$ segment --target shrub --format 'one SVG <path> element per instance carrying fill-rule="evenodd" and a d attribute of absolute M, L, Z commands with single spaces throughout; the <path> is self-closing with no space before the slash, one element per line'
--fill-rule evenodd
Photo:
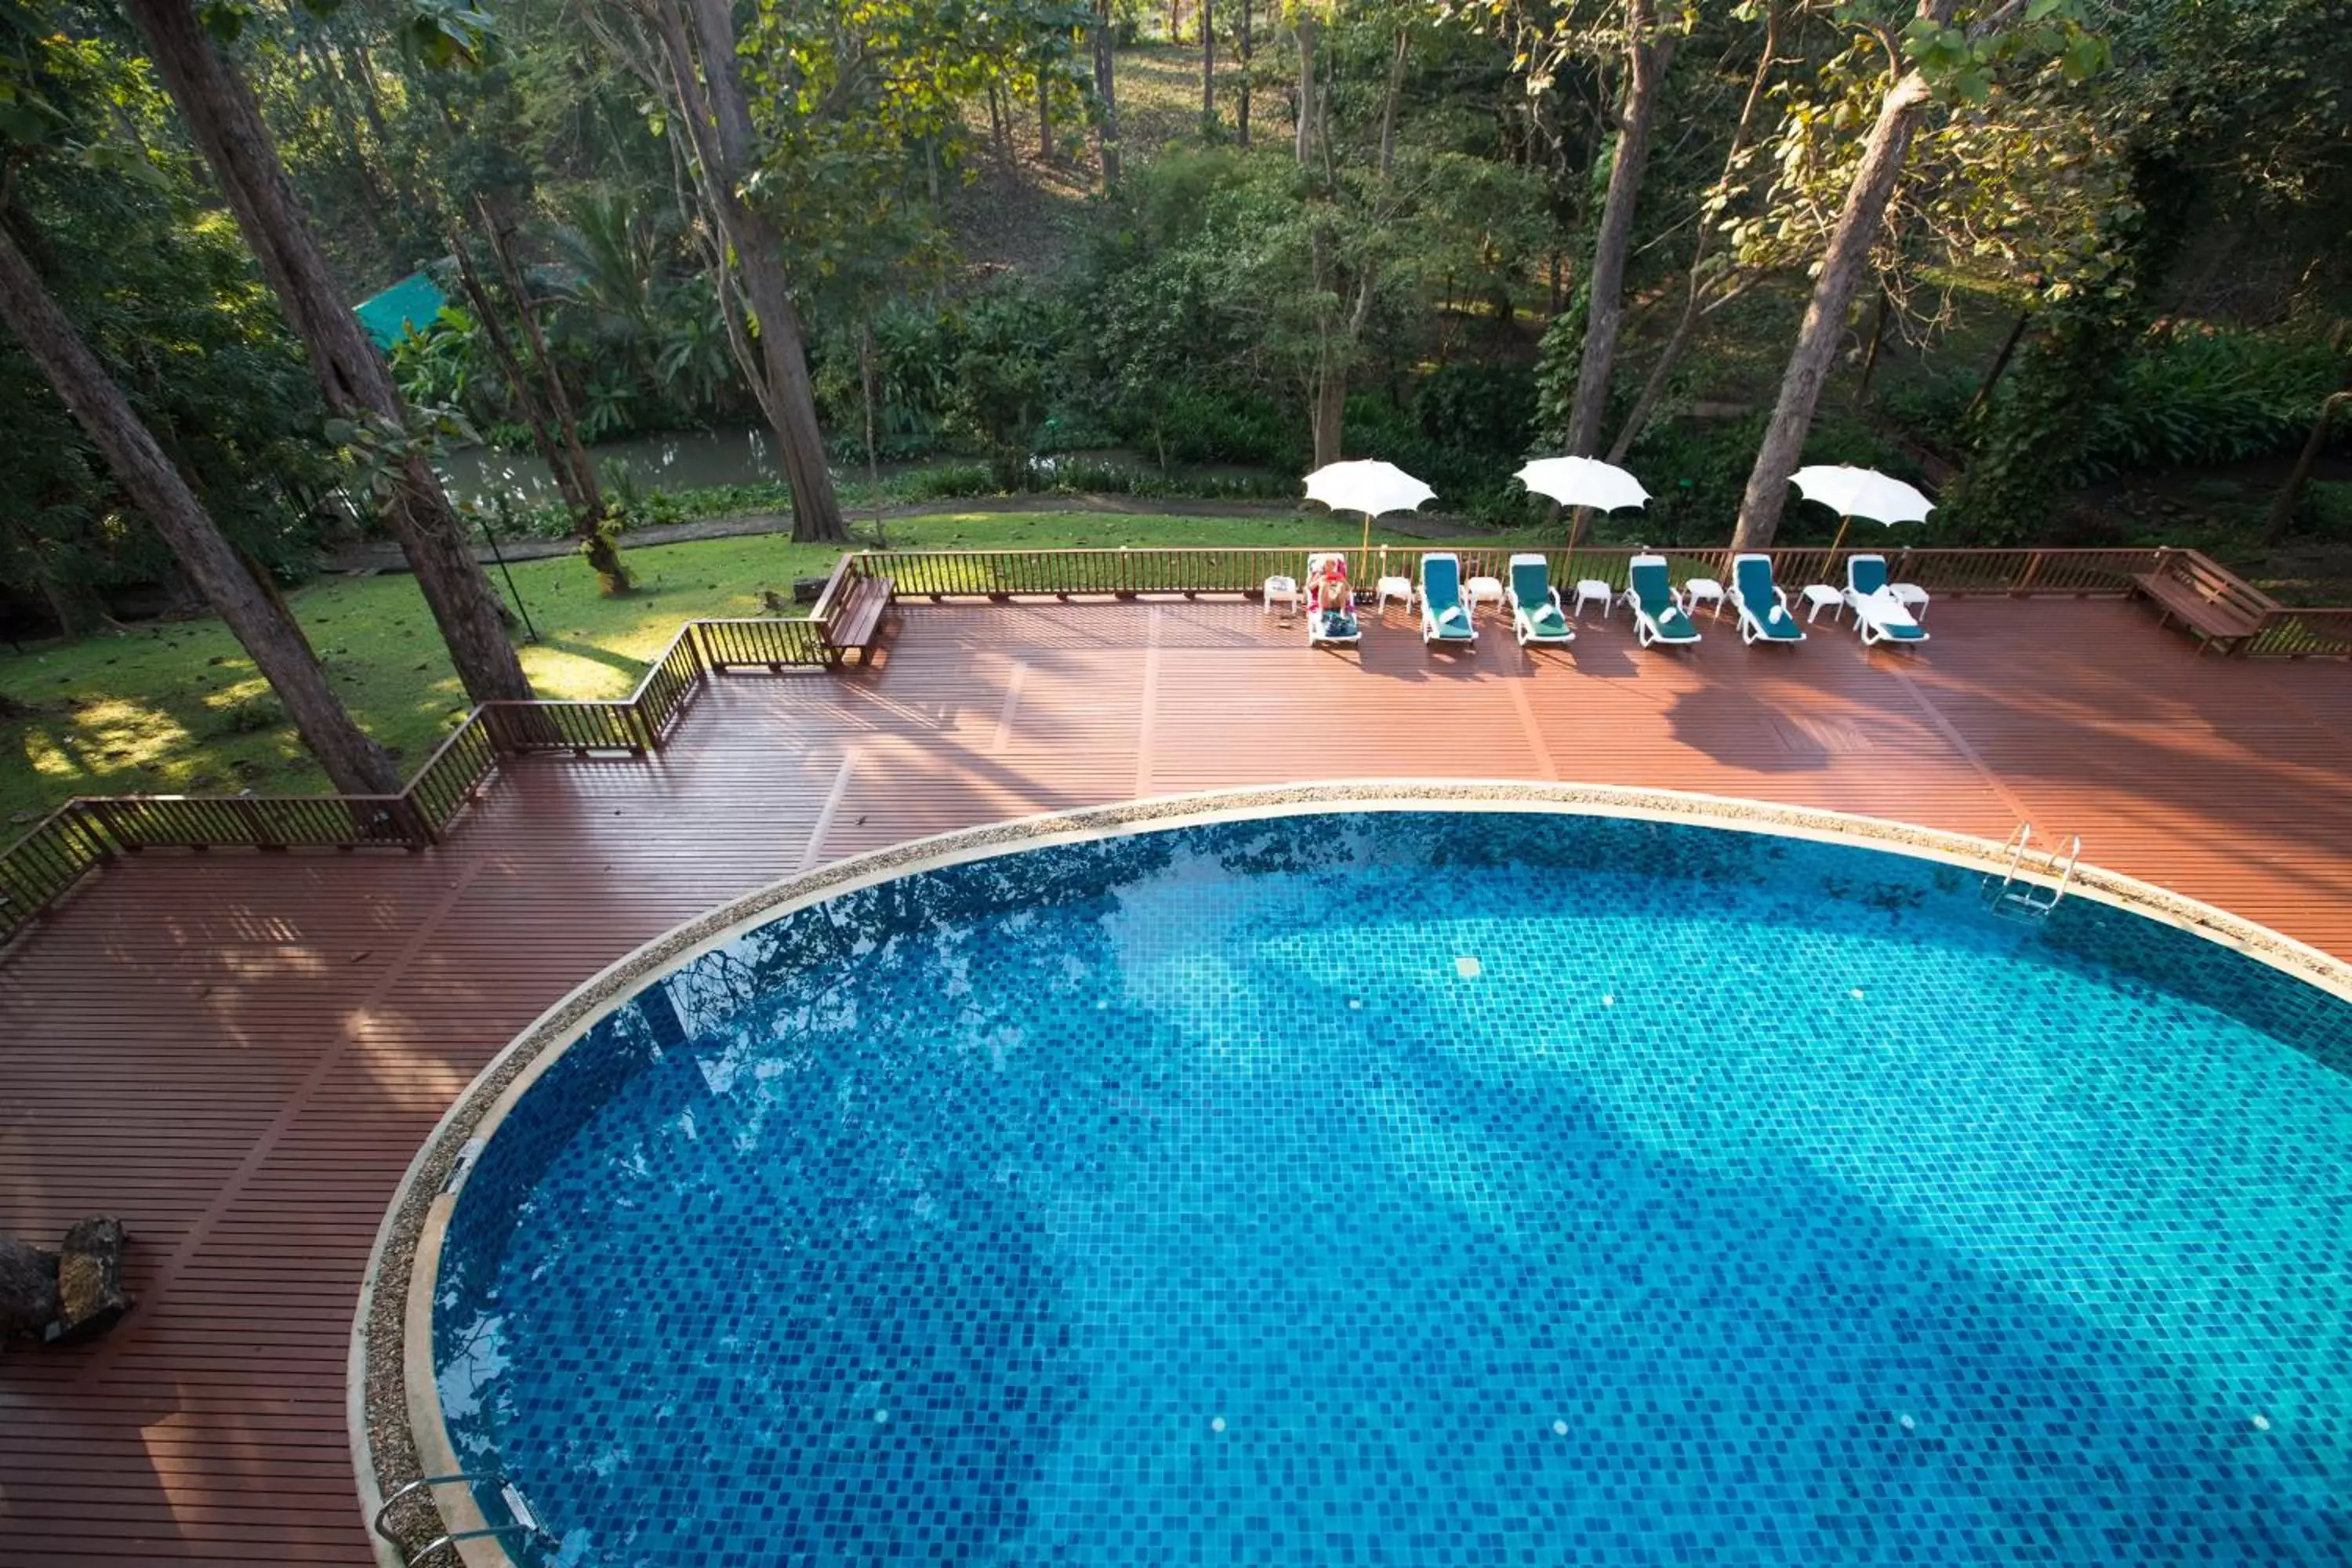
<path fill-rule="evenodd" d="M 222 709 L 214 727 L 215 732 L 221 735 L 247 735 L 271 731 L 284 727 L 288 722 L 284 709 L 273 695 L 257 693 L 231 703 Z"/>
<path fill-rule="evenodd" d="M 2125 366 L 2115 396 L 2096 409 L 2076 478 L 2082 483 L 2108 478 L 2126 468 L 2153 471 L 2236 461 L 2294 450 L 2306 436 L 2319 403 L 2341 382 L 2342 360 L 2321 343 L 2301 343 L 2265 334 L 2228 332 L 2200 326 L 2169 325 L 2152 332 Z"/>

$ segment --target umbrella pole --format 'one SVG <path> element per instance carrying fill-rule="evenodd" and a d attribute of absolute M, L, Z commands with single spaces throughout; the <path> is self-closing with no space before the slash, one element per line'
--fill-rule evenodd
<path fill-rule="evenodd" d="M 1842 514 L 1840 528 L 1834 539 L 1824 566 L 1824 575 L 1833 567 L 1837 552 L 1850 527 L 1851 520 L 1850 516 Z"/>
<path fill-rule="evenodd" d="M 1586 513 L 1586 509 L 1579 506 L 1571 513 L 1571 531 L 1563 560 L 1562 572 L 1562 580 L 1571 580 L 1573 554 Z"/>

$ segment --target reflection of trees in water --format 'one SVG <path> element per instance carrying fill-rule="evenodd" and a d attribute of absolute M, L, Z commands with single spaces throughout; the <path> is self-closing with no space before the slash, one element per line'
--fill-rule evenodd
<path fill-rule="evenodd" d="M 1071 1547 L 1107 1518 L 1172 1542 L 1248 1506 L 1303 1542 L 1326 1525 L 1237 1484 L 1205 1499 L 1145 1488 L 1108 1504 L 1063 1483 L 1131 1458 L 1198 1462 L 1158 1421 L 1205 1363 L 1167 1309 L 1212 1302 L 1218 1342 L 1253 1347 L 1229 1363 L 1236 1434 L 1258 1466 L 1314 1465 L 1335 1440 L 1370 1468 L 1414 1479 L 1345 1520 L 1359 1539 L 1487 1529 L 1465 1500 L 1517 1494 L 1517 1531 L 1553 1530 L 1614 1484 L 1674 1478 L 1733 1499 L 1785 1539 L 1901 1539 L 1989 1470 L 2031 1472 L 1952 1527 L 1967 1541 L 1985 1520 L 2056 1554 L 2105 1549 L 2082 1529 L 2192 1532 L 2231 1508 L 2269 1560 L 2290 1561 L 2322 1526 L 2261 1467 L 2179 1450 L 2210 1403 L 2095 1320 L 2042 1302 L 1792 1161 L 1749 1161 L 1738 1180 L 1645 1144 L 1563 1074 L 1487 1055 L 1426 989 L 1382 970 L 1388 910 L 1482 919 L 1526 914 L 1528 864 L 1575 868 L 1577 898 L 1633 919 L 1686 920 L 1688 893 L 1643 873 L 1742 887 L 1730 918 L 1868 934 L 1973 905 L 1974 887 L 1865 851 L 1802 847 L 1684 826 L 1551 816 L 1359 813 L 1203 827 L 1034 852 L 903 879 L 774 921 L 672 983 L 691 1033 L 579 1146 L 621 1151 L 611 1167 L 560 1157 L 541 1208 L 551 1219 L 504 1275 L 516 1363 L 498 1389 L 510 1465 L 559 1522 L 630 1521 L 593 1562 L 701 1562 L 615 1450 L 716 1488 L 695 1529 L 738 1512 L 731 1542 L 824 1563 L 929 1553 L 948 1539 L 969 1559 Z M 1205 1009 L 1194 1038 L 1181 987 L 1219 984 L 1187 955 L 1265 965 L 1286 936 L 1315 928 L 1325 944 L 1360 924 L 1364 1012 L 1302 971 L 1277 1004 L 1318 1033 L 1271 1036 L 1241 1065 Z M 591 1422 L 545 1394 L 594 1377 L 626 1394 L 625 1418 Z M 1381 1430 L 1359 1439 L 1276 1419 L 1303 1398 L 1323 1411 L 1380 1411 Z M 1451 876 L 1443 909 L 1428 909 L 1393 868 L 1522 868 L 1512 879 Z M 1932 1435 L 1889 1434 L 1895 1399 L 1937 1413 Z M 1108 1321 L 1133 1362 L 1075 1342 Z M 575 1370 L 551 1374 L 530 1347 L 577 1346 Z M 2058 942 L 2090 954 L 2126 939 L 2086 928 Z M 2025 937 L 1989 923 L 1948 940 L 2015 945 Z M 1129 985 L 1163 958 L 1166 996 Z M 544 1482 L 520 1458 L 562 1456 Z"/>
<path fill-rule="evenodd" d="M 519 1373 L 509 1373 L 504 1437 L 510 1467 L 559 1524 L 629 1521 L 627 1539 L 602 1539 L 592 1562 L 696 1561 L 684 1538 L 731 1509 L 758 1523 L 721 1536 L 816 1562 L 873 1560 L 939 1542 L 941 1520 L 958 1521 L 975 1555 L 1026 1529 L 1027 1490 L 1081 1391 L 1042 1197 L 1088 1179 L 1088 1142 L 1056 1131 L 1105 1121 L 1104 1089 L 1076 1037 L 1104 1030 L 1094 1002 L 1111 961 L 1099 924 L 1110 885 L 1163 858 L 1125 845 L 1087 858 L 1081 875 L 959 867 L 918 887 L 872 890 L 855 910 L 804 911 L 698 969 L 689 1005 L 703 1012 L 751 994 L 729 1023 L 656 1064 L 552 1166 L 540 1204 L 552 1222 L 519 1242 L 502 1277 Z M 574 1345 L 625 1395 L 623 1415 L 590 1420 L 541 1393 L 572 1385 L 544 1362 L 551 1348 Z M 614 1447 L 669 1475 L 707 1476 L 719 1499 L 676 1535 Z M 552 1476 L 530 1474 L 524 1455 L 561 1454 Z M 664 1415 L 664 1387 L 684 1390 Z"/>

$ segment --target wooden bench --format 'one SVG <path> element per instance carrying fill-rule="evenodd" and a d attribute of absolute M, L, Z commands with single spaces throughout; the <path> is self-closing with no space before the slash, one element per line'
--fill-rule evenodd
<path fill-rule="evenodd" d="M 838 584 L 822 612 L 823 637 L 835 661 L 850 649 L 859 650 L 863 658 L 877 639 L 885 615 L 893 600 L 895 585 L 891 577 L 856 575 Z"/>
<path fill-rule="evenodd" d="M 2164 625 L 2178 620 L 2212 647 L 2232 654 L 2258 631 L 2275 605 L 2269 597 L 2195 551 L 2180 551 L 2167 554 L 2154 571 L 2134 576 L 2135 587 L 2158 608 Z"/>

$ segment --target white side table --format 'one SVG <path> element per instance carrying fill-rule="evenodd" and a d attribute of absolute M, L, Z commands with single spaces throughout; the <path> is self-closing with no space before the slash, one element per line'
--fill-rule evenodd
<path fill-rule="evenodd" d="M 1726 598 L 1724 587 L 1719 581 L 1702 577 L 1695 577 L 1686 581 L 1683 587 L 1685 613 L 1696 613 L 1696 605 L 1703 600 L 1711 601 L 1715 618 L 1720 619 L 1720 611 Z"/>
<path fill-rule="evenodd" d="M 1305 601 L 1295 579 L 1286 576 L 1277 575 L 1265 579 L 1262 588 L 1263 614 L 1270 616 L 1279 613 L 1284 621 L 1290 619 Z"/>
<path fill-rule="evenodd" d="M 1835 611 L 1842 610 L 1843 599 L 1840 589 L 1825 584 L 1808 584 L 1801 590 L 1801 597 L 1808 608 L 1807 620 L 1809 625 L 1816 622 L 1821 610 L 1826 607 Z"/>
<path fill-rule="evenodd" d="M 1930 601 L 1930 595 L 1917 584 L 1897 583 L 1889 584 L 1889 593 L 1913 615 L 1914 620 L 1923 620 L 1925 609 Z"/>
<path fill-rule="evenodd" d="M 1464 586 L 1465 605 L 1474 616 L 1481 604 L 1491 602 L 1499 611 L 1507 602 L 1503 584 L 1500 579 L 1491 576 L 1472 576 L 1465 581 Z"/>
<path fill-rule="evenodd" d="M 1415 591 L 1412 579 L 1400 575 L 1385 575 L 1378 579 L 1376 590 L 1376 614 L 1384 614 L 1388 604 L 1392 597 L 1400 601 L 1409 612 L 1415 603 Z"/>
<path fill-rule="evenodd" d="M 1602 616 L 1606 618 L 1614 595 L 1612 586 L 1607 581 L 1597 579 L 1586 579 L 1576 582 L 1572 615 L 1580 616 L 1587 603 L 1596 601 L 1601 605 Z"/>

